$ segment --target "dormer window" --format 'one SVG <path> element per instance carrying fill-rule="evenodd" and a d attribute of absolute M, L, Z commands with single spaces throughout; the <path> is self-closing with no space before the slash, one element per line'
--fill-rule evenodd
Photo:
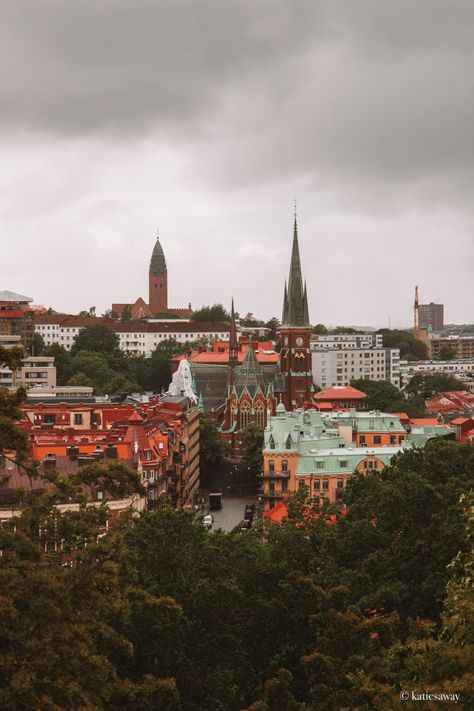
<path fill-rule="evenodd" d="M 275 442 L 272 435 L 271 437 L 270 435 L 269 444 L 270 449 L 275 449 Z"/>
<path fill-rule="evenodd" d="M 291 435 L 288 435 L 286 442 L 286 449 L 291 449 L 292 447 L 292 440 Z"/>

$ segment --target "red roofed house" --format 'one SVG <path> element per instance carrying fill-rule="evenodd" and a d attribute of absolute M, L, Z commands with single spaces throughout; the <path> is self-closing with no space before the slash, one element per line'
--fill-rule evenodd
<path fill-rule="evenodd" d="M 449 391 L 440 393 L 425 401 L 425 405 L 428 412 L 441 413 L 446 414 L 453 413 L 466 413 L 470 414 L 474 412 L 474 394 L 467 391 Z"/>
<path fill-rule="evenodd" d="M 456 428 L 456 440 L 463 442 L 471 439 L 474 434 L 474 417 L 457 417 L 449 423 Z"/>
<path fill-rule="evenodd" d="M 321 410 L 328 409 L 328 405 L 335 409 L 341 409 L 354 408 L 360 410 L 366 407 L 365 403 L 366 395 L 365 393 L 351 386 L 334 386 L 314 394 L 312 396 L 314 407 Z"/>

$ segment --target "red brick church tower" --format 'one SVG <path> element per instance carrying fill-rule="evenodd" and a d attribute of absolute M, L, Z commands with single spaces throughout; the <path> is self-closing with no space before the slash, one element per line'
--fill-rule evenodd
<path fill-rule="evenodd" d="M 163 250 L 158 235 L 150 261 L 149 276 L 149 307 L 153 315 L 163 314 L 168 311 L 168 296 L 167 273 L 167 266 Z"/>
<path fill-rule="evenodd" d="M 297 220 L 295 214 L 292 252 L 288 282 L 285 286 L 282 319 L 282 323 L 279 330 L 281 341 L 280 366 L 281 370 L 286 376 L 286 392 L 284 397 L 286 409 L 291 410 L 310 402 L 313 383 L 312 376 L 310 345 L 311 326 L 309 319 L 306 284 L 303 280 L 302 275 L 298 241 Z"/>

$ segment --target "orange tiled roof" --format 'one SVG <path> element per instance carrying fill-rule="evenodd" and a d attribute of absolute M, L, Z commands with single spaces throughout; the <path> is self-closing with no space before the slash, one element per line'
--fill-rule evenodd
<path fill-rule="evenodd" d="M 326 389 L 314 394 L 312 398 L 316 401 L 323 400 L 361 400 L 366 398 L 366 394 L 359 390 L 351 386 L 340 386 Z"/>

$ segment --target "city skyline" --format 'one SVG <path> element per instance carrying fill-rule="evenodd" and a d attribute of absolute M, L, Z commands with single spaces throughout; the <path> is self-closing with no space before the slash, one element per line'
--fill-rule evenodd
<path fill-rule="evenodd" d="M 472 76 L 474 14 L 470 2 L 456 2 L 456 11 L 440 2 L 383 4 L 363 1 L 356 10 L 340 2 L 236 4 L 207 1 L 198 8 L 191 4 L 129 3 L 81 3 L 80 7 L 6 2 L 0 10 L 2 93 L 0 119 L 0 190 L 1 288 L 30 295 L 39 303 L 73 314 L 94 305 L 101 314 L 111 302 L 146 297 L 148 260 L 157 229 L 166 252 L 170 277 L 169 303 L 200 305 L 221 302 L 228 308 L 233 294 L 240 314 L 251 311 L 259 318 L 281 317 L 281 293 L 291 248 L 293 200 L 297 196 L 301 254 L 307 279 L 309 308 L 313 323 L 383 327 L 412 325 L 413 286 L 419 285 L 421 303 L 444 303 L 446 323 L 472 323 L 474 242 Z"/>

